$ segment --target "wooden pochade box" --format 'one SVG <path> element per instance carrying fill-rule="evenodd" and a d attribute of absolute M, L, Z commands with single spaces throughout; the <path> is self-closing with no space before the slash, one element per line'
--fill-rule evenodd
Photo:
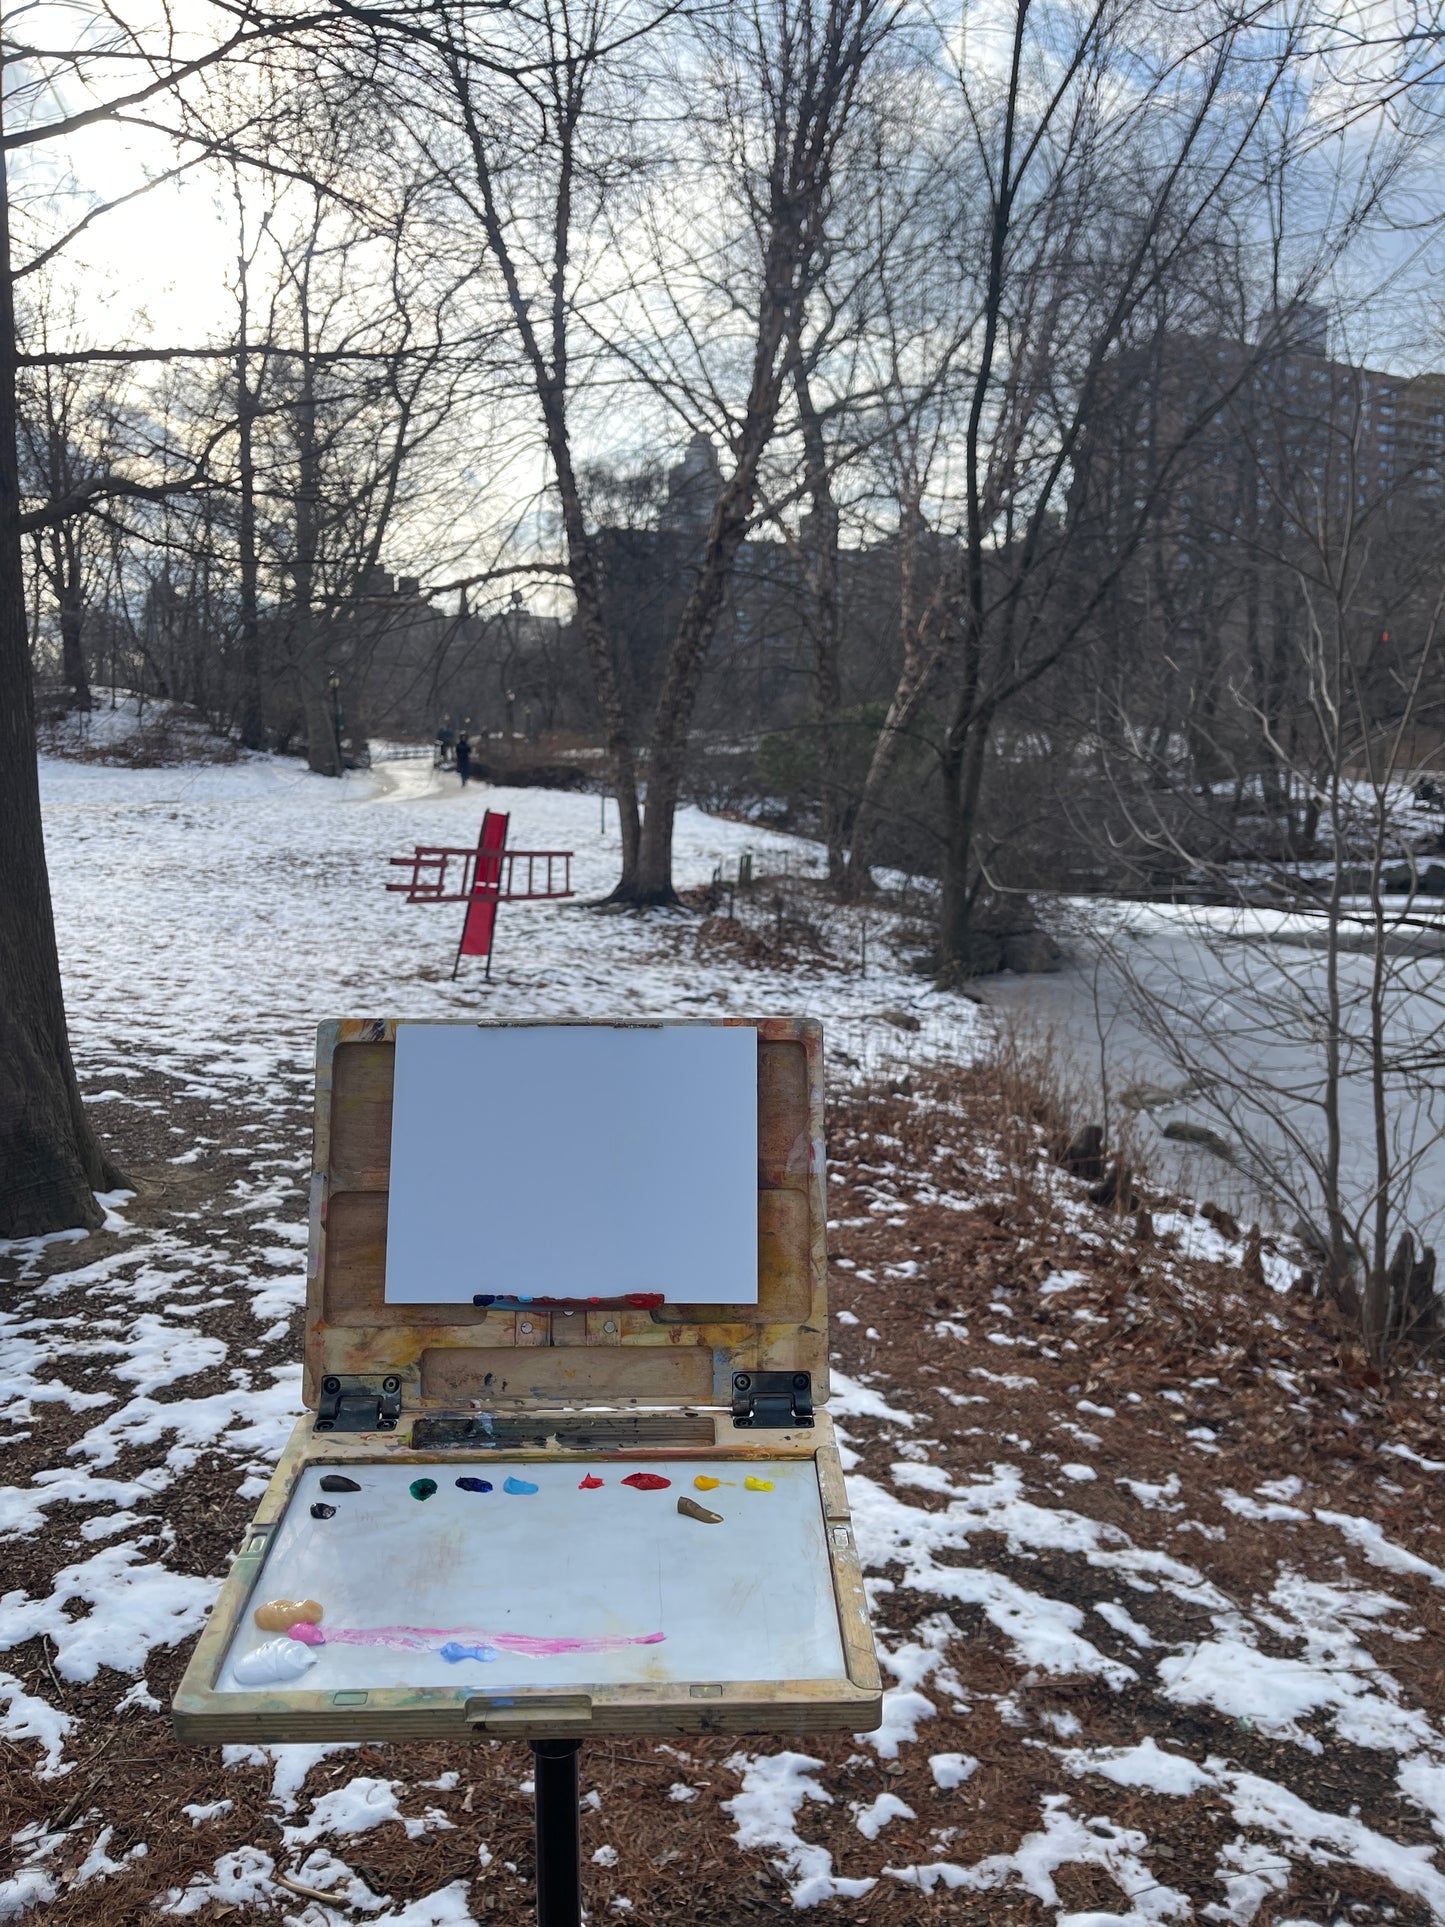
<path fill-rule="evenodd" d="M 781 1733 L 870 1730 L 881 1721 L 881 1686 L 828 1399 L 822 1032 L 811 1019 L 746 1020 L 757 1036 L 758 1288 L 756 1304 L 387 1303 L 385 1283 L 396 1022 L 341 1020 L 320 1026 L 302 1416 L 260 1504 L 172 1704 L 177 1736 L 198 1742 L 585 1736 L 590 1733 Z M 256 1608 L 305 1586 L 321 1607 L 320 1626 L 299 1625 L 314 1663 L 300 1677 L 247 1686 L 234 1673 L 258 1640 Z M 612 1564 L 631 1606 L 610 1617 L 591 1601 L 590 1637 L 552 1637 L 593 1566 Z M 461 1599 L 466 1627 L 389 1622 L 419 1599 Z M 494 1585 L 551 1606 L 541 1635 L 512 1600 L 502 1630 Z M 719 1515 L 699 1524 L 678 1499 Z"/>

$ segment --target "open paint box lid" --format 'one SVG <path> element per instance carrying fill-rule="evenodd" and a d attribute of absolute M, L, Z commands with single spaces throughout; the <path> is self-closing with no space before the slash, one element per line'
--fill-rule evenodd
<path fill-rule="evenodd" d="M 822 1400 L 827 1392 L 821 1030 L 808 1019 L 711 1024 L 516 1025 L 336 1021 L 320 1028 L 303 1416 L 282 1456 L 172 1703 L 177 1734 L 201 1742 L 649 1732 L 859 1732 L 879 1723 L 881 1687 L 837 1444 Z"/>
<path fill-rule="evenodd" d="M 754 1399 L 793 1401 L 800 1417 L 828 1396 L 822 1036 L 815 1020 L 793 1018 L 671 1024 L 422 1024 L 342 1019 L 319 1027 L 304 1394 L 322 1430 L 387 1432 L 420 1414 L 449 1414 L 454 1427 L 561 1407 L 687 1411 L 721 1407 L 743 1416 Z"/>

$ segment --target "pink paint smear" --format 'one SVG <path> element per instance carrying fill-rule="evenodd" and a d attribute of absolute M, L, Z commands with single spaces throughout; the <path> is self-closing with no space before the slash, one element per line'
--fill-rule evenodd
<path fill-rule="evenodd" d="M 666 1635 L 660 1631 L 641 1635 L 608 1635 L 593 1637 L 548 1637 L 480 1631 L 473 1629 L 443 1629 L 394 1626 L 354 1629 L 321 1626 L 301 1621 L 290 1628 L 288 1636 L 313 1647 L 329 1644 L 386 1647 L 403 1650 L 434 1651 L 439 1643 L 458 1642 L 495 1647 L 500 1650 L 535 1657 L 574 1653 L 604 1652 L 664 1642 Z"/>

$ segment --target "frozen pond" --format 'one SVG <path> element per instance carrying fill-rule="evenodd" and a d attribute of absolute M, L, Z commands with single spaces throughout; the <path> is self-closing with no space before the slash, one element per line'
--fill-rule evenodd
<path fill-rule="evenodd" d="M 1061 907 L 1070 925 L 1070 967 L 1052 976 L 993 978 L 982 988 L 990 1005 L 1015 1014 L 1028 1032 L 1049 1037 L 1079 1095 L 1077 1121 L 1106 1123 L 1112 1142 L 1124 1128 L 1156 1174 L 1243 1214 L 1289 1229 L 1300 1212 L 1320 1223 L 1318 1170 L 1329 1151 L 1324 1103 L 1329 1038 L 1339 1039 L 1340 1173 L 1346 1207 L 1363 1222 L 1371 1212 L 1379 1170 L 1371 1037 L 1377 1018 L 1384 1067 L 1384 1133 L 1393 1199 L 1419 1234 L 1433 1242 L 1445 1214 L 1445 1100 L 1440 1072 L 1445 1045 L 1445 921 L 1418 900 L 1408 914 L 1402 901 L 1377 972 L 1365 923 L 1351 926 L 1338 959 L 1337 1014 L 1331 1021 L 1328 961 L 1319 920 L 1276 912 L 1183 906 L 1076 904 Z M 1220 1148 L 1165 1137 L 1169 1128 L 1216 1134 Z M 1288 1200 L 1270 1210 L 1264 1199 L 1266 1169 Z"/>

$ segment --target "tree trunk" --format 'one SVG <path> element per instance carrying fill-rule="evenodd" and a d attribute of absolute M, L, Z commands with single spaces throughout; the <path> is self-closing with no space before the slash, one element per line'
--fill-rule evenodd
<path fill-rule="evenodd" d="M 735 557 L 745 534 L 752 507 L 757 455 L 753 455 L 743 480 L 741 459 L 718 501 L 697 580 L 680 617 L 655 711 L 648 764 L 646 803 L 636 876 L 630 891 L 619 884 L 616 898 L 640 905 L 664 905 L 676 901 L 672 878 L 673 832 L 685 763 L 688 731 L 704 664 L 725 596 Z"/>
<path fill-rule="evenodd" d="M 947 813 L 945 853 L 942 883 L 938 967 L 939 981 L 947 984 L 974 974 L 977 960 L 971 923 L 978 885 L 970 874 L 976 837 L 978 809 L 991 722 L 987 710 L 977 710 L 951 734 L 943 759 L 944 808 Z"/>
<path fill-rule="evenodd" d="M 824 843 L 829 883 L 836 887 L 844 883 L 846 803 L 841 791 L 838 725 L 841 697 L 840 660 L 841 610 L 838 584 L 839 513 L 833 494 L 822 423 L 812 396 L 806 365 L 795 341 L 793 347 L 793 384 L 798 407 L 805 461 L 804 484 L 812 508 L 802 542 L 809 595 L 813 651 L 814 710 Z"/>
<path fill-rule="evenodd" d="M 266 745 L 259 613 L 254 426 L 257 399 L 250 388 L 243 256 L 240 338 L 237 354 L 238 524 L 241 668 L 242 691 L 239 735 L 244 748 L 262 750 Z"/>
<path fill-rule="evenodd" d="M 918 604 L 920 546 L 924 526 L 916 494 L 901 503 L 899 621 L 903 647 L 903 662 L 885 720 L 876 743 L 854 816 L 843 890 L 846 899 L 858 903 L 872 892 L 871 845 L 883 793 L 931 683 L 942 662 L 945 647 L 947 584 L 940 580 L 921 615 Z"/>
<path fill-rule="evenodd" d="M 24 598 L 16 428 L 16 348 L 4 156 L 0 148 L 0 898 L 0 1125 L 0 1238 L 30 1237 L 76 1227 L 95 1228 L 103 1221 L 93 1193 L 118 1187 L 125 1180 L 100 1147 L 82 1105 L 69 1047 L 45 856 L 34 735 L 34 703 Z"/>
<path fill-rule="evenodd" d="M 641 843 L 641 818 L 635 757 L 612 646 L 602 615 L 601 592 L 593 546 L 587 527 L 561 401 L 556 396 L 543 396 L 549 448 L 559 489 L 567 547 L 569 576 L 574 594 L 578 621 L 604 731 L 612 790 L 618 808 L 622 865 L 614 897 L 629 901 L 636 882 Z"/>
<path fill-rule="evenodd" d="M 341 777 L 342 765 L 322 646 L 322 632 L 315 613 L 315 572 L 319 541 L 320 469 L 314 371 L 308 343 L 302 358 L 301 393 L 293 411 L 298 460 L 293 575 L 294 630 L 307 739 L 307 760 L 310 771 L 330 777 Z"/>
<path fill-rule="evenodd" d="M 76 710 L 88 710 L 93 706 L 83 644 L 83 583 L 78 541 L 73 531 L 61 530 L 58 542 L 62 564 L 58 605 L 62 650 L 62 676 L 72 693 Z"/>
<path fill-rule="evenodd" d="M 613 893 L 620 899 L 642 905 L 663 905 L 676 901 L 672 880 L 673 831 L 686 755 L 687 737 L 702 672 L 727 592 L 737 552 L 745 537 L 754 505 L 758 467 L 776 424 L 784 371 L 782 352 L 789 329 L 797 327 L 802 238 L 794 226 L 781 223 L 771 237 L 764 271 L 752 377 L 733 469 L 714 508 L 696 581 L 681 614 L 669 654 L 654 715 L 648 763 L 647 793 L 637 873 L 631 890 Z"/>

